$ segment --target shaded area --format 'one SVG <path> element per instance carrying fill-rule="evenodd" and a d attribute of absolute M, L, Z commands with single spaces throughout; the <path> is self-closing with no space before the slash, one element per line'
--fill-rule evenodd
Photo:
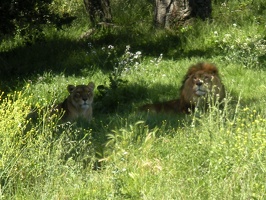
<path fill-rule="evenodd" d="M 141 85 L 135 84 L 130 84 L 126 82 L 123 83 L 116 86 L 118 87 L 110 87 L 101 85 L 97 87 L 99 92 L 100 90 L 100 94 L 95 96 L 94 101 L 94 113 L 99 114 L 107 114 L 115 112 L 121 112 L 123 113 L 125 109 L 132 109 L 132 103 L 136 102 L 142 99 L 147 98 L 148 93 L 147 88 Z"/>
<path fill-rule="evenodd" d="M 72 40 L 66 37 L 61 37 L 56 33 L 52 38 L 37 42 L 31 45 L 18 47 L 8 51 L 0 53 L 0 90 L 7 93 L 24 85 L 24 80 L 36 78 L 38 74 L 42 74 L 50 70 L 53 74 L 63 74 L 67 76 L 75 75 L 76 76 L 84 76 L 84 70 L 88 74 L 97 69 L 110 76 L 114 69 L 114 65 L 118 58 L 124 54 L 126 45 L 131 45 L 131 52 L 141 51 L 143 56 L 158 57 L 161 53 L 165 59 L 181 59 L 193 57 L 203 57 L 207 59 L 218 53 L 218 51 L 212 48 L 206 49 L 193 49 L 189 50 L 185 49 L 186 41 L 181 33 L 176 33 L 165 31 L 159 31 L 155 34 L 151 36 L 146 33 L 142 33 L 128 29 L 123 29 L 119 30 L 110 28 L 111 29 L 100 29 L 90 36 L 79 40 Z M 134 103 L 138 104 L 148 99 L 152 99 L 156 102 L 160 102 L 163 96 L 169 96 L 169 90 L 173 94 L 178 95 L 178 88 L 174 88 L 170 85 L 156 85 L 152 88 L 148 89 L 141 85 L 133 85 L 126 82 L 115 88 L 107 85 L 103 85 L 103 89 L 101 94 L 95 96 L 95 113 L 103 114 L 121 111 L 122 114 L 125 109 L 134 109 Z M 116 52 L 111 55 L 103 48 L 107 49 L 109 45 L 115 46 Z M 172 98 L 162 100 L 167 100 L 176 99 L 177 95 Z M 150 29 L 150 33 L 155 33 L 155 30 Z M 158 93 L 158 97 L 153 95 Z M 150 94 L 153 94 L 152 98 Z"/>
<path fill-rule="evenodd" d="M 193 56 L 205 56 L 210 53 L 212 49 L 202 51 L 200 50 L 186 52 L 181 48 L 186 44 L 182 44 L 180 38 L 177 34 L 167 33 L 162 33 L 157 37 L 151 37 L 147 34 L 142 34 L 137 32 L 133 33 L 129 30 L 123 30 L 119 31 L 111 29 L 106 30 L 100 30 L 93 35 L 85 39 L 77 40 L 71 40 L 63 37 L 55 36 L 51 39 L 47 39 L 28 46 L 26 45 L 18 47 L 9 51 L 0 53 L 0 74 L 2 83 L 1 90 L 15 89 L 20 80 L 24 80 L 37 74 L 41 74 L 44 72 L 51 71 L 54 73 L 60 73 L 64 72 L 65 75 L 81 75 L 82 70 L 89 70 L 93 68 L 97 68 L 102 70 L 108 74 L 113 68 L 113 63 L 106 61 L 108 54 L 101 49 L 110 45 L 116 46 L 116 56 L 119 57 L 124 53 L 126 45 L 131 45 L 131 51 L 141 51 L 144 56 L 158 57 L 162 53 L 165 59 L 170 58 L 170 59 L 175 58 L 175 59 Z M 92 44 L 94 49 L 89 48 L 89 44 Z M 3 85 L 8 85 L 3 87 Z"/>

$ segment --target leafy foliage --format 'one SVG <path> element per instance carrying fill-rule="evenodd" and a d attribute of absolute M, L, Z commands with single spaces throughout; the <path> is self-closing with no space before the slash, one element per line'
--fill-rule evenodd
<path fill-rule="evenodd" d="M 129 86 L 128 81 L 123 78 L 125 75 L 129 73 L 140 65 L 141 59 L 141 54 L 140 50 L 135 53 L 130 53 L 130 45 L 126 46 L 126 49 L 123 55 L 119 57 L 114 46 L 110 45 L 109 44 L 108 48 L 103 47 L 102 50 L 108 55 L 104 56 L 107 58 L 102 63 L 102 66 L 111 65 L 113 69 L 109 76 L 109 81 L 108 85 L 100 85 L 97 87 L 99 94 L 96 99 L 97 103 L 96 108 L 100 108 L 99 112 L 100 111 L 106 113 L 116 111 L 119 105 L 127 103 L 135 99 L 138 95 L 136 92 L 136 86 Z M 97 51 L 93 51 L 95 56 L 99 57 Z"/>
<path fill-rule="evenodd" d="M 254 32 L 253 36 L 247 36 L 239 29 L 237 24 L 233 24 L 231 33 L 219 33 L 216 30 L 213 34 L 213 41 L 218 50 L 222 51 L 225 55 L 225 59 L 230 62 L 240 63 L 246 67 L 251 68 L 258 68 L 265 63 L 264 59 L 266 55 L 265 51 L 266 49 L 266 41 L 263 36 Z"/>
<path fill-rule="evenodd" d="M 63 2 L 56 0 L 51 4 L 53 12 L 57 10 L 60 15 L 75 5 L 79 5 L 79 18 L 73 26 L 57 31 L 42 25 L 46 43 L 32 43 L 31 47 L 20 43 L 19 38 L 3 40 L 0 46 L 1 74 L 0 90 L 2 94 L 0 104 L 0 199 L 166 199 L 265 199 L 266 131 L 265 52 L 265 0 L 224 1 L 220 0 L 213 1 L 213 19 L 208 22 L 196 22 L 177 30 L 151 30 L 152 10 L 148 10 L 152 1 L 123 1 L 120 8 L 117 0 L 112 5 L 116 27 L 98 29 L 88 37 L 80 39 L 82 32 L 87 30 L 86 22 L 87 16 L 82 11 L 82 2 L 76 0 Z M 144 113 L 137 111 L 138 106 L 149 102 L 169 100 L 177 97 L 180 84 L 188 66 L 200 61 L 214 62 L 218 67 L 227 92 L 227 98 L 223 109 L 212 106 L 207 113 L 197 112 L 191 115 L 180 115 Z M 85 124 L 81 121 L 71 124 L 57 124 L 58 118 L 48 120 L 41 116 L 35 124 L 25 119 L 31 107 L 42 107 L 60 102 L 67 96 L 67 84 L 86 84 L 93 80 L 98 87 L 95 91 L 94 118 L 90 124 Z M 123 11 L 132 9 L 123 19 Z M 49 114 L 47 109 L 43 114 Z"/>
<path fill-rule="evenodd" d="M 48 24 L 54 24 L 58 28 L 62 27 L 64 24 L 68 24 L 73 21 L 74 17 L 70 16 L 69 13 L 64 13 L 62 16 L 57 13 L 52 11 L 50 6 L 53 0 L 39 0 L 35 1 L 27 0 L 16 0 L 12 1 L 6 0 L 2 0 L 0 8 L 0 33 L 5 34 L 10 34 L 17 33 L 22 36 L 25 37 L 28 42 L 30 42 L 43 38 L 43 32 L 42 34 L 43 25 Z"/>

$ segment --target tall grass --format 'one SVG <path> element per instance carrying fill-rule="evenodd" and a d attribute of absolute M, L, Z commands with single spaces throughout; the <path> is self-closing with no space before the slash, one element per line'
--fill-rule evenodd
<path fill-rule="evenodd" d="M 0 59 L 4 60 L 2 72 L 6 72 L 1 82 L 0 89 L 5 92 L 1 95 L 0 126 L 0 199 L 265 199 L 266 111 L 265 51 L 264 22 L 263 18 L 265 3 L 261 1 L 246 1 L 240 3 L 236 1 L 214 1 L 213 19 L 208 22 L 196 22 L 176 30 L 152 30 L 150 24 L 152 13 L 146 10 L 142 16 L 143 4 L 150 6 L 148 1 L 140 1 L 136 4 L 126 1 L 122 4 L 124 9 L 132 11 L 121 19 L 122 12 L 114 13 L 114 18 L 119 27 L 98 30 L 88 38 L 81 38 L 82 32 L 89 28 L 84 26 L 87 17 L 75 0 L 71 1 L 75 8 L 72 12 L 79 11 L 81 16 L 72 26 L 58 32 L 50 27 L 46 28 L 46 39 L 44 43 L 38 43 L 26 47 L 20 38 L 2 41 Z M 227 92 L 226 104 L 222 110 L 212 106 L 209 112 L 187 115 L 157 114 L 138 112 L 138 106 L 148 103 L 168 100 L 178 98 L 178 89 L 189 65 L 201 61 L 214 62 L 218 67 Z M 94 117 L 90 125 L 79 122 L 71 124 L 58 124 L 58 117 L 47 118 L 50 106 L 62 101 L 68 94 L 66 89 L 68 84 L 86 84 L 93 80 L 98 87 L 95 91 Z M 44 109 L 35 121 L 26 118 L 32 108 Z M 69 9 L 67 2 L 64 2 L 60 9 Z M 138 23 L 125 25 L 127 21 L 134 21 L 139 18 Z M 119 10 L 119 4 L 112 4 L 114 11 Z M 56 0 L 55 9 L 60 2 Z"/>
<path fill-rule="evenodd" d="M 189 116 L 180 123 L 178 118 L 174 117 L 164 120 L 160 126 L 150 128 L 145 119 L 145 115 L 139 116 L 133 113 L 129 113 L 124 116 L 110 116 L 111 121 L 102 119 L 103 123 L 97 121 L 93 122 L 90 129 L 84 129 L 71 125 L 66 125 L 60 128 L 51 122 L 47 122 L 42 126 L 36 126 L 23 135 L 23 128 L 25 111 L 16 110 L 18 122 L 22 123 L 21 127 L 15 132 L 13 125 L 15 122 L 9 119 L 7 114 L 2 116 L 6 118 L 6 126 L 2 126 L 2 133 L 7 132 L 8 126 L 12 126 L 10 133 L 16 133 L 16 137 L 9 135 L 1 138 L 1 177 L 2 183 L 1 192 L 2 198 L 7 199 L 13 197 L 24 199 L 42 198 L 47 199 L 60 198 L 122 199 L 120 198 L 147 199 L 154 197 L 158 199 L 179 198 L 189 199 L 200 198 L 218 198 L 235 199 L 250 198 L 265 199 L 265 188 L 264 175 L 266 146 L 265 135 L 265 114 L 246 107 L 242 108 L 238 105 L 226 107 L 221 112 L 214 107 L 210 112 L 195 116 Z M 95 161 L 95 144 L 101 145 L 105 144 L 104 153 L 100 161 L 102 169 L 98 171 L 91 171 Z M 9 100 L 5 100 L 6 104 L 2 108 L 7 111 L 10 107 Z M 107 141 L 99 140 L 98 134 L 105 135 Z M 13 100 L 14 106 L 21 103 L 21 98 Z M 4 131 L 3 127 L 7 127 Z"/>

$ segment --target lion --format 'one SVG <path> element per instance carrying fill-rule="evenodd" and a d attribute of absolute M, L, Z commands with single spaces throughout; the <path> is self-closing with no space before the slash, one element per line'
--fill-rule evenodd
<path fill-rule="evenodd" d="M 184 77 L 182 83 L 180 90 L 180 98 L 178 99 L 168 101 L 159 103 L 152 104 L 148 104 L 140 107 L 140 110 L 146 110 L 157 112 L 163 112 L 184 113 L 188 114 L 194 111 L 196 107 L 201 108 L 205 110 L 207 109 L 209 104 L 219 102 L 220 104 L 225 97 L 225 88 L 223 84 L 219 75 L 217 67 L 214 64 L 201 62 L 191 66 L 190 67 Z"/>
<path fill-rule="evenodd" d="M 61 121 L 66 122 L 72 122 L 76 120 L 81 118 L 86 120 L 90 122 L 92 118 L 92 113 L 93 111 L 92 106 L 94 94 L 93 92 L 95 87 L 95 83 L 91 82 L 87 85 L 78 85 L 76 86 L 72 85 L 68 85 L 67 88 L 69 95 L 63 102 L 57 105 L 54 109 L 53 113 L 58 112 L 63 112 L 62 116 Z"/>
<path fill-rule="evenodd" d="M 54 106 L 51 107 L 53 108 L 45 107 L 46 108 L 40 110 L 36 109 L 27 115 L 26 119 L 28 120 L 32 119 L 35 123 L 39 116 L 45 114 L 45 110 L 49 112 L 47 116 L 49 117 L 48 119 L 53 116 L 56 115 L 60 118 L 59 122 L 61 123 L 70 122 L 72 123 L 78 119 L 82 119 L 88 121 L 86 122 L 90 122 L 92 118 L 92 105 L 93 101 L 94 93 L 93 93 L 95 86 L 93 82 L 91 82 L 87 85 L 79 85 L 75 86 L 73 85 L 69 85 L 68 84 L 67 89 L 69 93 L 68 97 L 61 103 L 58 104 Z"/>

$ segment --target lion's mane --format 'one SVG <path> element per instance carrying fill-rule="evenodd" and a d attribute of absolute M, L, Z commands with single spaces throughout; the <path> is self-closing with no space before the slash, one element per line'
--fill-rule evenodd
<path fill-rule="evenodd" d="M 164 112 L 185 113 L 189 113 L 195 109 L 195 107 L 202 107 L 207 108 L 210 102 L 221 102 L 225 97 L 225 89 L 223 85 L 217 68 L 214 64 L 201 62 L 191 66 L 189 68 L 183 79 L 182 84 L 179 91 L 179 99 L 158 103 L 152 104 L 148 104 L 141 107 L 140 106 L 140 110 L 148 110 L 157 112 L 166 111 Z"/>

